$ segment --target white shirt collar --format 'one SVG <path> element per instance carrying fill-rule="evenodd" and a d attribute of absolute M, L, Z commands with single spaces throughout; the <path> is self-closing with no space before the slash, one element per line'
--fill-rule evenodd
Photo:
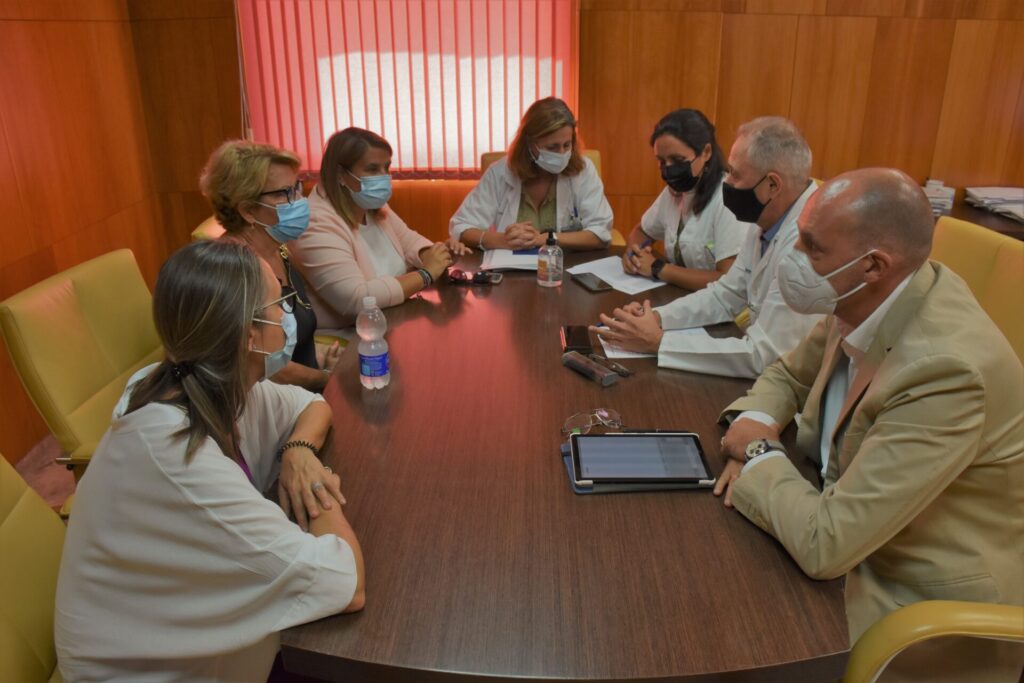
<path fill-rule="evenodd" d="M 842 321 L 837 320 L 842 338 L 844 350 L 850 358 L 861 357 L 867 353 L 874 341 L 881 323 L 899 295 L 903 292 L 913 276 L 913 272 L 900 282 L 884 301 L 858 326 L 851 331 Z"/>

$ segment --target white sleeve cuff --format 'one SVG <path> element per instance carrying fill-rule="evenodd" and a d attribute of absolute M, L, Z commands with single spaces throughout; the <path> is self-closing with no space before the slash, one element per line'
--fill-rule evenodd
<path fill-rule="evenodd" d="M 747 471 L 758 463 L 766 459 L 773 457 L 784 457 L 785 455 L 782 451 L 774 450 L 775 451 L 770 451 L 757 456 L 748 461 L 741 469 L 741 475 L 747 472 Z"/>
<path fill-rule="evenodd" d="M 761 423 L 771 427 L 778 427 L 779 425 L 773 417 L 765 412 L 753 410 L 749 410 L 741 413 L 734 418 L 732 422 L 742 419 L 750 419 Z"/>

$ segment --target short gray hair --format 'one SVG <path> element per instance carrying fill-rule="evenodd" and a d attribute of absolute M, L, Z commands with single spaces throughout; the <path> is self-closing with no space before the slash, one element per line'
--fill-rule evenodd
<path fill-rule="evenodd" d="M 788 119 L 778 116 L 767 116 L 757 118 L 739 126 L 737 138 L 748 138 L 747 156 L 751 164 L 764 174 L 774 170 L 796 186 L 805 185 L 810 173 L 812 161 L 812 153 L 805 139 L 797 127 Z"/>

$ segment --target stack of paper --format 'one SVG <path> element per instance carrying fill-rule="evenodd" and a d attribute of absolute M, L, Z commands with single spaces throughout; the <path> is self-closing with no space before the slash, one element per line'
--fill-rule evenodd
<path fill-rule="evenodd" d="M 1024 188 L 1018 187 L 978 187 L 974 188 L 967 188 L 965 198 L 967 203 L 980 207 L 1011 218 L 1020 222 L 1024 222 Z"/>
<path fill-rule="evenodd" d="M 492 249 L 485 252 L 480 270 L 521 270 L 536 271 L 538 267 L 538 256 L 535 249 L 525 253 L 518 253 L 505 249 Z"/>
<path fill-rule="evenodd" d="M 954 202 L 955 188 L 945 187 L 943 182 L 938 180 L 928 180 L 923 188 L 931 206 L 934 215 L 950 215 Z"/>
<path fill-rule="evenodd" d="M 621 258 L 616 255 L 604 258 L 574 266 L 566 271 L 572 274 L 593 273 L 617 290 L 630 295 L 635 295 L 661 286 L 665 283 L 652 280 L 651 278 L 628 274 L 623 271 Z"/>
<path fill-rule="evenodd" d="M 604 350 L 606 357 L 612 359 L 623 359 L 656 357 L 658 353 L 634 352 L 625 350 L 613 343 L 598 336 Z M 664 331 L 664 337 L 668 339 L 684 336 L 692 336 L 709 338 L 710 336 L 704 328 L 698 327 L 692 328 L 669 330 Z"/>

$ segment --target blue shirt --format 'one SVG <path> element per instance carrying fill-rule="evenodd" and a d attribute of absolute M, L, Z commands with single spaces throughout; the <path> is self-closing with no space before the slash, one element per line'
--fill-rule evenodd
<path fill-rule="evenodd" d="M 784 215 L 770 228 L 762 234 L 760 238 L 761 242 L 761 255 L 763 256 L 771 242 L 780 229 L 782 224 L 788 215 L 789 211 L 788 209 Z"/>

